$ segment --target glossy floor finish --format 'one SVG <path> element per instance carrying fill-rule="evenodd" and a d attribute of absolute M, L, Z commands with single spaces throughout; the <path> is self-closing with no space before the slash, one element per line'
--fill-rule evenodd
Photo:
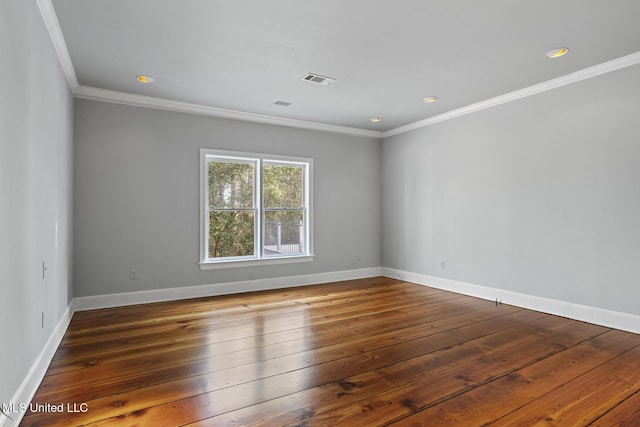
<path fill-rule="evenodd" d="M 640 426 L 640 336 L 620 331 L 390 279 L 374 278 L 290 289 L 89 311 L 76 313 L 33 402 L 40 404 L 65 404 L 64 411 L 27 413 L 21 425 L 170 426 L 430 426 L 451 425 Z"/>

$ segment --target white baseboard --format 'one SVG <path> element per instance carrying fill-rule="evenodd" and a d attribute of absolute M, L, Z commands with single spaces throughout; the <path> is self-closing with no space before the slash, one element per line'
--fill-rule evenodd
<path fill-rule="evenodd" d="M 497 300 L 502 303 L 595 324 L 634 333 L 640 334 L 640 316 L 589 306 L 520 293 L 433 276 L 382 267 L 382 276 L 403 280 L 435 288 L 493 301 Z"/>
<path fill-rule="evenodd" d="M 66 309 L 47 342 L 22 383 L 12 398 L 11 403 L 17 404 L 31 401 L 64 335 L 73 315 L 77 311 L 210 296 L 302 286 L 380 276 L 388 277 L 493 301 L 497 299 L 503 303 L 627 331 L 640 334 L 640 316 L 519 293 L 437 277 L 382 267 L 373 267 L 361 269 L 235 282 L 154 290 L 126 293 L 74 298 Z M 24 413 L 12 413 L 13 421 L 0 415 L 0 427 L 18 426 Z"/>
<path fill-rule="evenodd" d="M 382 272 L 381 266 L 361 269 L 283 277 L 193 286 L 189 286 L 133 292 L 73 298 L 73 312 L 79 311 L 149 303 L 221 295 L 294 287 L 381 276 Z"/>
<path fill-rule="evenodd" d="M 9 405 L 13 404 L 17 408 L 22 404 L 26 404 L 30 403 L 42 380 L 56 351 L 57 350 L 73 316 L 72 307 L 72 303 L 70 303 L 59 320 L 42 350 L 34 362 L 25 378 L 11 399 Z M 24 416 L 24 412 L 16 412 L 8 413 L 13 419 L 13 421 L 5 416 L 0 416 L 0 427 L 18 426 Z"/>

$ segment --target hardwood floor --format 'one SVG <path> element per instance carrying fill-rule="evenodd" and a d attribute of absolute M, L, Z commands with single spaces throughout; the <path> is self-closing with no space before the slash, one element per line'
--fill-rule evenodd
<path fill-rule="evenodd" d="M 168 426 L 432 426 L 451 425 L 640 426 L 640 336 L 620 331 L 385 278 L 374 278 L 299 288 L 89 311 L 76 313 L 32 403 L 64 406 L 63 412 L 32 412 L 25 416 L 21 425 Z"/>

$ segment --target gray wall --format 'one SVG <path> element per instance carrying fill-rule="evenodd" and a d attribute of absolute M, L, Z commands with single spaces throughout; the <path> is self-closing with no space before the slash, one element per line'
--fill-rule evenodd
<path fill-rule="evenodd" d="M 640 125 L 640 66 L 635 66 L 514 102 L 385 139 L 383 143 L 383 266 L 628 313 L 640 314 Z M 445 260 L 445 270 L 439 268 L 440 260 Z"/>
<path fill-rule="evenodd" d="M 75 100 L 75 229 L 74 284 L 76 297 L 175 287 L 249 280 L 251 274 L 257 279 L 375 267 L 381 264 L 381 165 L 379 140 L 178 113 L 84 100 Z M 314 158 L 314 238 L 316 259 L 310 263 L 291 264 L 203 271 L 199 269 L 199 148 L 210 148 L 309 157 Z M 129 269 L 137 270 L 138 280 L 129 280 Z"/>
<path fill-rule="evenodd" d="M 355 137 L 80 100 L 75 101 L 75 130 L 72 98 L 35 2 L 8 0 L 0 2 L 0 251 L 0 402 L 8 402 L 22 382 L 72 297 L 72 235 L 75 247 L 73 261 L 75 297 L 132 291 L 267 278 L 384 266 L 639 315 L 640 205 L 640 120 L 640 67 L 634 67 L 381 141 Z M 202 147 L 312 157 L 315 162 L 315 261 L 311 263 L 204 271 L 198 269 L 198 149 Z M 74 174 L 74 229 L 72 234 L 72 169 Z M 139 280 L 129 281 L 128 270 L 137 269 Z M 43 260 L 49 268 L 45 279 L 40 276 Z M 445 260 L 446 270 L 438 269 L 440 261 Z M 41 327 L 41 312 L 45 312 L 45 326 Z"/>
<path fill-rule="evenodd" d="M 72 297 L 71 276 L 72 116 L 73 99 L 35 1 L 1 0 L 0 6 L 0 173 L 0 402 L 8 403 L 36 359 Z M 43 259 L 49 268 L 43 281 L 41 271 Z M 41 328 L 41 312 L 45 312 L 45 326 Z"/>

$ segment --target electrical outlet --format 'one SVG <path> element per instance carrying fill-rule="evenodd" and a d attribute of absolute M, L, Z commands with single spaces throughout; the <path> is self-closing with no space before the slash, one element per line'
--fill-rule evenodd
<path fill-rule="evenodd" d="M 361 259 L 361 254 L 357 253 L 359 254 L 356 254 L 356 262 L 359 263 L 361 262 L 362 258 Z"/>
<path fill-rule="evenodd" d="M 131 269 L 129 273 L 130 280 L 137 280 L 138 278 L 137 271 L 132 269 Z"/>
<path fill-rule="evenodd" d="M 440 269 L 444 270 L 445 268 L 445 260 L 441 260 L 439 264 L 440 265 Z"/>

